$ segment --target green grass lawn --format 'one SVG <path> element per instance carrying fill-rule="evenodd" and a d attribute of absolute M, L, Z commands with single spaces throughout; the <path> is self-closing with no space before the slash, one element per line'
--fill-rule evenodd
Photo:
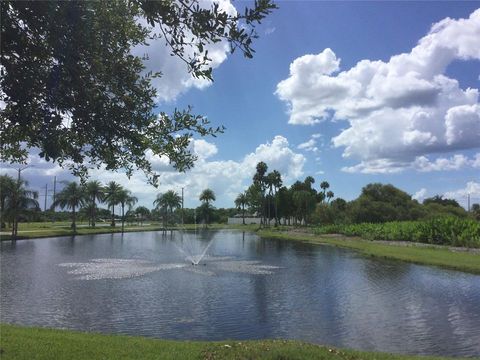
<path fill-rule="evenodd" d="M 308 233 L 295 233 L 271 230 L 266 229 L 258 232 L 261 237 L 282 239 L 300 241 L 316 244 L 327 244 L 356 250 L 365 255 L 400 260 L 420 264 L 432 265 L 472 273 L 480 274 L 480 254 L 469 253 L 465 252 L 455 252 L 450 250 L 446 247 L 423 247 L 417 246 L 413 243 L 409 244 L 411 246 L 400 246 L 392 244 L 386 244 L 358 238 L 346 237 L 330 237 Z"/>
<path fill-rule="evenodd" d="M 1 360 L 20 359 L 64 359 L 68 360 L 85 359 L 204 359 L 212 360 L 217 359 L 304 359 L 347 360 L 368 360 L 445 359 L 438 357 L 422 357 L 395 355 L 383 353 L 372 353 L 338 349 L 332 347 L 315 345 L 296 341 L 274 340 L 208 342 L 183 341 L 172 341 L 115 335 L 104 335 L 100 334 L 38 328 L 23 327 L 1 324 L 0 329 Z"/>
<path fill-rule="evenodd" d="M 18 239 L 30 239 L 63 236 L 72 236 L 74 234 L 70 226 L 70 222 L 65 221 L 63 222 L 43 222 L 19 223 Z M 96 228 L 88 227 L 88 222 L 77 222 L 77 235 L 116 233 L 121 232 L 121 222 L 117 222 L 116 227 L 106 226 L 101 223 Z M 154 222 L 149 222 L 142 225 L 125 223 L 125 232 L 158 231 L 163 229 L 162 223 Z M 258 225 L 238 225 L 216 224 L 211 224 L 207 227 L 212 230 L 219 229 L 239 229 L 247 231 L 254 231 L 258 229 Z M 173 227 L 172 229 L 181 229 L 192 230 L 197 229 L 199 230 L 205 228 L 200 224 L 184 224 L 186 225 Z M 10 234 L 11 229 L 7 228 L 2 230 L 0 237 L 1 240 L 11 240 Z"/>

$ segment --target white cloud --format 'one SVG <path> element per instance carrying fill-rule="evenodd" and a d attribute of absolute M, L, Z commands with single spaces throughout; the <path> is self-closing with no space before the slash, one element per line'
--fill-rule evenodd
<path fill-rule="evenodd" d="M 157 99 L 160 101 L 171 101 L 176 100 L 177 96 L 191 88 L 203 89 L 213 84 L 205 79 L 196 79 L 188 73 L 187 66 L 182 60 L 175 56 L 170 55 L 170 49 L 166 44 L 162 36 L 151 40 L 148 45 L 139 45 L 134 48 L 132 52 L 135 56 L 144 57 L 147 55 L 144 63 L 146 67 L 146 71 L 159 72 L 163 73 L 161 77 L 153 80 L 153 84 L 157 91 Z M 208 56 L 212 59 L 210 66 L 214 69 L 218 67 L 225 61 L 230 50 L 229 45 L 225 40 L 220 42 L 206 46 L 204 50 L 208 50 Z M 210 8 L 214 2 L 218 4 L 220 9 L 231 15 L 236 15 L 236 10 L 229 0 L 205 0 L 200 2 L 199 5 L 204 8 Z M 195 49 L 185 46 L 185 56 L 193 55 Z M 160 28 L 157 25 L 152 31 L 156 34 L 161 34 Z M 143 19 L 138 21 L 145 26 L 149 26 L 146 21 Z"/>
<path fill-rule="evenodd" d="M 418 170 L 422 172 L 439 171 L 458 170 L 465 167 L 470 165 L 470 163 L 474 160 L 470 160 L 465 156 L 461 154 L 457 154 L 449 158 L 437 158 L 434 162 L 430 161 L 427 157 L 423 156 L 417 157 L 413 163 L 413 167 Z"/>
<path fill-rule="evenodd" d="M 287 139 L 282 136 L 275 136 L 272 141 L 260 145 L 252 152 L 244 156 L 240 161 L 226 160 L 211 161 L 210 158 L 219 152 L 217 146 L 203 139 L 192 139 L 190 146 L 192 151 L 198 156 L 198 160 L 193 168 L 185 173 L 178 173 L 173 168 L 166 157 L 153 156 L 151 152 L 147 153 L 147 159 L 153 164 L 153 169 L 160 174 L 159 185 L 157 189 L 147 183 L 144 173 L 137 170 L 129 180 L 123 172 L 114 172 L 108 171 L 103 168 L 91 170 L 90 175 L 92 179 L 96 179 L 105 184 L 111 181 L 116 181 L 131 191 L 139 200 L 139 205 L 144 205 L 151 208 L 157 193 L 165 192 L 171 189 L 179 193 L 184 186 L 185 206 L 190 207 L 199 205 L 198 197 L 201 191 L 207 187 L 213 189 L 217 196 L 217 200 L 215 204 L 218 207 L 231 207 L 236 196 L 250 184 L 258 162 L 263 161 L 268 165 L 270 171 L 276 169 L 281 173 L 284 184 L 289 184 L 303 175 L 303 167 L 306 161 L 304 156 L 292 150 Z M 71 174 L 57 165 L 40 159 L 37 155 L 31 154 L 28 162 L 33 166 L 22 172 L 22 176 L 29 180 L 31 187 L 40 191 L 47 183 L 52 184 L 53 176 L 57 176 L 57 181 L 64 180 L 70 181 L 75 180 Z M 16 170 L 2 167 L 1 172 L 16 176 Z M 62 185 L 58 184 L 57 190 L 61 189 Z"/>
<path fill-rule="evenodd" d="M 381 174 L 387 174 L 398 173 L 408 169 L 421 172 L 444 171 L 449 171 L 458 170 L 469 167 L 477 168 L 480 167 L 480 153 L 477 153 L 472 159 L 462 154 L 456 154 L 448 158 L 439 157 L 433 160 L 432 160 L 425 156 L 417 156 L 412 162 L 406 161 L 397 161 L 387 158 L 364 161 L 362 161 L 358 164 L 348 167 L 343 167 L 342 171 L 350 173 Z"/>
<path fill-rule="evenodd" d="M 301 150 L 303 150 L 317 154 L 321 151 L 317 145 L 317 140 L 322 136 L 319 134 L 312 134 L 310 139 L 307 141 L 298 145 L 297 148 Z"/>
<path fill-rule="evenodd" d="M 467 203 L 467 197 L 470 196 L 472 202 L 479 202 L 474 200 L 480 200 L 480 183 L 473 181 L 469 181 L 464 188 L 459 189 L 451 191 L 444 193 L 444 198 L 454 199 L 461 204 L 466 207 Z"/>
<path fill-rule="evenodd" d="M 305 55 L 294 60 L 290 66 L 290 76 L 277 85 L 276 95 L 288 104 L 291 124 L 313 125 L 322 121 L 348 121 L 349 126 L 332 139 L 333 145 L 344 149 L 343 157 L 359 160 L 359 164 L 344 169 L 352 172 L 363 171 L 383 173 L 396 172 L 409 167 L 416 157 L 437 153 L 480 147 L 480 110 L 478 89 L 461 89 L 457 80 L 445 76 L 446 69 L 453 61 L 480 60 L 480 9 L 472 13 L 468 19 L 445 19 L 433 25 L 430 31 L 410 52 L 392 56 L 388 62 L 363 60 L 348 70 L 340 71 L 340 60 L 330 48 L 316 55 Z"/>
<path fill-rule="evenodd" d="M 300 149 L 310 150 L 314 148 L 316 144 L 316 141 L 313 139 L 311 139 L 306 142 L 300 144 L 297 148 Z"/>
<path fill-rule="evenodd" d="M 264 30 L 265 35 L 269 35 L 274 33 L 276 31 L 276 27 L 269 27 L 265 29 L 265 32 Z"/>
<path fill-rule="evenodd" d="M 426 197 L 427 193 L 427 189 L 423 188 L 420 189 L 420 190 L 415 193 L 412 197 L 414 199 L 420 202 L 422 202 Z"/>

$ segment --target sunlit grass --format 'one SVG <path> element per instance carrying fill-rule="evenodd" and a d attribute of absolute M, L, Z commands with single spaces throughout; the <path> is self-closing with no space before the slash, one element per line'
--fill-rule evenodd
<path fill-rule="evenodd" d="M 432 265 L 457 270 L 474 273 L 480 273 L 480 254 L 464 252 L 455 252 L 450 250 L 446 247 L 441 247 L 415 246 L 412 242 L 411 246 L 401 246 L 393 244 L 386 244 L 358 238 L 346 237 L 330 237 L 308 233 L 296 233 L 280 231 L 266 230 L 262 230 L 257 233 L 262 237 L 269 238 L 302 241 L 314 244 L 327 244 L 356 250 L 365 255 L 400 260 L 419 264 Z"/>
<path fill-rule="evenodd" d="M 3 324 L 0 327 L 1 334 L 0 343 L 2 360 L 19 359 L 66 359 L 70 360 L 83 359 L 218 359 L 311 359 L 340 360 L 372 360 L 443 359 L 439 357 L 422 357 L 395 355 L 383 353 L 372 353 L 338 349 L 328 346 L 322 346 L 296 341 L 274 340 L 204 342 L 190 341 L 173 341 L 114 335 L 105 335 L 62 330 L 22 327 Z"/>

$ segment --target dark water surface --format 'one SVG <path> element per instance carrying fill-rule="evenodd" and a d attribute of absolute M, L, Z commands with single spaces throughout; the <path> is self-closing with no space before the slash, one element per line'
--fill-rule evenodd
<path fill-rule="evenodd" d="M 329 246 L 315 246 L 288 241 L 259 239 L 255 234 L 230 231 L 212 231 L 199 233 L 177 233 L 167 237 L 155 232 L 99 235 L 44 239 L 1 243 L 1 322 L 176 339 L 218 340 L 227 339 L 288 338 L 357 349 L 416 354 L 429 354 L 463 356 L 480 356 L 480 276 L 399 262 L 360 257 L 357 253 Z M 208 244 L 213 241 L 200 265 L 192 266 L 185 259 L 188 254 L 199 254 Z"/>

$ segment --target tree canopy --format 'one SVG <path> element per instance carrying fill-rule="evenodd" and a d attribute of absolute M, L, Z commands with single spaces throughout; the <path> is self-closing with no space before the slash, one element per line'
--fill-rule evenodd
<path fill-rule="evenodd" d="M 170 52 L 184 61 L 188 70 L 194 77 L 213 79 L 206 45 L 227 40 L 232 50 L 239 49 L 248 59 L 253 56 L 252 41 L 256 36 L 255 26 L 276 7 L 270 0 L 258 0 L 242 13 L 230 14 L 214 2 L 209 9 L 199 0 L 163 1 L 131 0 L 119 1 L 2 1 L 0 5 L 1 17 L 1 53 L 0 104 L 3 108 L 0 117 L 1 160 L 8 162 L 26 162 L 29 148 L 38 148 L 40 157 L 70 168 L 74 174 L 85 176 L 89 168 L 105 165 L 107 170 L 125 169 L 129 177 L 137 169 L 142 170 L 153 185 L 159 181 L 145 153 L 149 150 L 160 156 L 167 156 L 173 166 L 180 171 L 190 168 L 196 159 L 187 146 L 193 135 L 208 136 L 221 132 L 223 127 L 211 127 L 206 117 L 192 114 L 191 109 L 175 110 L 171 115 L 161 112 L 156 115 L 156 91 L 151 81 L 162 74 L 147 72 L 141 58 L 132 54 L 132 48 L 147 43 L 153 37 L 161 37 L 170 48 Z M 153 26 L 161 30 L 153 33 Z"/>

